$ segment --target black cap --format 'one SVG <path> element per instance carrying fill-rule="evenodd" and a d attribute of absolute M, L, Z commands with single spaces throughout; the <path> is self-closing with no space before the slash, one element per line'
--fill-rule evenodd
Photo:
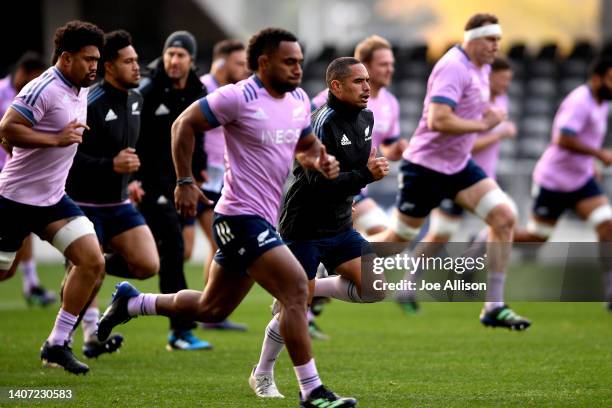
<path fill-rule="evenodd" d="M 195 38 L 192 34 L 187 31 L 176 31 L 169 36 L 166 40 L 164 46 L 164 53 L 167 48 L 174 47 L 179 47 L 185 49 L 191 56 L 194 61 L 196 59 L 197 51 L 197 44 Z"/>

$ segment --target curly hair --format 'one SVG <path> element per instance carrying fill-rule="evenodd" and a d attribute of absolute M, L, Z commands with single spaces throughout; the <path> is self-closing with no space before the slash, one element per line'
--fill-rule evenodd
<path fill-rule="evenodd" d="M 54 36 L 54 43 L 55 47 L 52 60 L 52 63 L 55 64 L 63 52 L 69 52 L 74 53 L 80 51 L 83 47 L 90 46 L 96 46 L 101 52 L 104 45 L 104 32 L 92 23 L 75 20 L 67 23 L 63 26 L 57 29 Z"/>
<path fill-rule="evenodd" d="M 250 38 L 247 51 L 249 69 L 255 72 L 258 68 L 258 58 L 264 54 L 270 54 L 276 51 L 282 41 L 294 42 L 298 41 L 297 37 L 289 31 L 279 28 L 267 28 L 261 30 Z"/>

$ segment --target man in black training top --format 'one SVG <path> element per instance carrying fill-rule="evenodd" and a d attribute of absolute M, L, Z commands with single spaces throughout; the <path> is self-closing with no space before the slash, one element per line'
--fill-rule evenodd
<path fill-rule="evenodd" d="M 343 57 L 335 60 L 327 67 L 326 80 L 330 92 L 328 102 L 313 113 L 312 118 L 313 129 L 326 148 L 328 153 L 336 157 L 340 165 L 340 175 L 335 179 L 327 179 L 318 173 L 295 164 L 293 172 L 294 178 L 285 197 L 279 227 L 282 238 L 306 271 L 309 281 L 309 303 L 313 296 L 331 297 L 345 301 L 359 303 L 381 301 L 385 293 L 367 290 L 367 284 L 362 285 L 361 264 L 362 251 L 367 248 L 368 243 L 352 226 L 352 199 L 368 184 L 384 177 L 389 172 L 389 165 L 384 157 L 376 158 L 376 150 L 372 145 L 373 113 L 366 108 L 370 93 L 368 70 L 360 61 L 351 57 Z M 275 307 L 275 314 L 266 329 L 259 363 L 254 367 L 249 382 L 256 395 L 263 398 L 282 398 L 274 382 L 273 372 L 274 364 L 284 344 L 279 328 L 278 311 Z M 338 275 L 314 280 L 320 262 L 331 272 L 335 271 Z"/>
<path fill-rule="evenodd" d="M 137 54 L 133 46 L 130 34 L 122 29 L 106 34 L 101 63 L 104 68 L 104 80 L 91 88 L 88 95 L 87 118 L 88 129 L 83 132 L 83 141 L 79 146 L 66 183 L 66 191 L 73 199 L 94 225 L 99 243 L 106 255 L 105 269 L 107 274 L 122 277 L 144 279 L 155 275 L 159 268 L 159 259 L 154 238 L 144 219 L 128 198 L 128 185 L 131 175 L 140 168 L 140 160 L 135 149 L 140 129 L 140 115 L 143 104 L 142 96 L 134 90 L 139 86 L 140 74 Z M 120 347 L 122 338 L 118 333 L 101 344 L 96 336 L 99 313 L 96 297 L 98 286 L 90 298 L 91 302 L 81 313 L 84 340 L 83 345 L 84 355 L 89 358 L 96 357 L 103 353 L 111 353 Z"/>

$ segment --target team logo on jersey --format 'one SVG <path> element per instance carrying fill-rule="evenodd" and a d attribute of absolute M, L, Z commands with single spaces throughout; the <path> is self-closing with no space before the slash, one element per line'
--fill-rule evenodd
<path fill-rule="evenodd" d="M 267 229 L 260 233 L 257 237 L 259 247 L 261 247 L 277 240 L 276 236 L 272 235 L 269 239 L 270 231 L 271 230 Z"/>
<path fill-rule="evenodd" d="M 302 119 L 304 110 L 304 107 L 302 106 L 296 107 L 298 108 L 293 109 L 293 120 L 298 120 Z"/>
<path fill-rule="evenodd" d="M 353 144 L 351 142 L 346 135 L 347 134 L 343 134 L 343 136 L 341 140 L 341 145 L 344 146 L 345 146 Z"/>
<path fill-rule="evenodd" d="M 112 109 L 111 110 L 110 108 L 105 117 L 105 121 L 112 121 L 117 119 L 118 117 Z"/>
<path fill-rule="evenodd" d="M 170 111 L 163 103 L 161 104 L 160 104 L 154 113 L 156 116 L 160 116 L 169 114 L 170 112 Z"/>
<path fill-rule="evenodd" d="M 368 126 L 365 130 L 365 141 L 368 141 L 372 139 L 372 137 L 370 133 L 370 127 Z"/>
<path fill-rule="evenodd" d="M 132 105 L 132 114 L 135 115 L 140 115 L 139 104 L 138 102 L 134 102 Z"/>
<path fill-rule="evenodd" d="M 258 119 L 268 119 L 268 117 L 264 110 L 262 108 L 258 108 L 256 112 L 253 114 L 253 118 Z"/>

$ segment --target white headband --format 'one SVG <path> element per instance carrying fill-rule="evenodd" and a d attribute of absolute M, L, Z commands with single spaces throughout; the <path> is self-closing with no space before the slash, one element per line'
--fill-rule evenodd
<path fill-rule="evenodd" d="M 477 38 L 492 36 L 500 36 L 501 38 L 502 32 L 500 24 L 489 24 L 484 26 L 478 27 L 464 32 L 464 41 L 467 42 Z"/>

